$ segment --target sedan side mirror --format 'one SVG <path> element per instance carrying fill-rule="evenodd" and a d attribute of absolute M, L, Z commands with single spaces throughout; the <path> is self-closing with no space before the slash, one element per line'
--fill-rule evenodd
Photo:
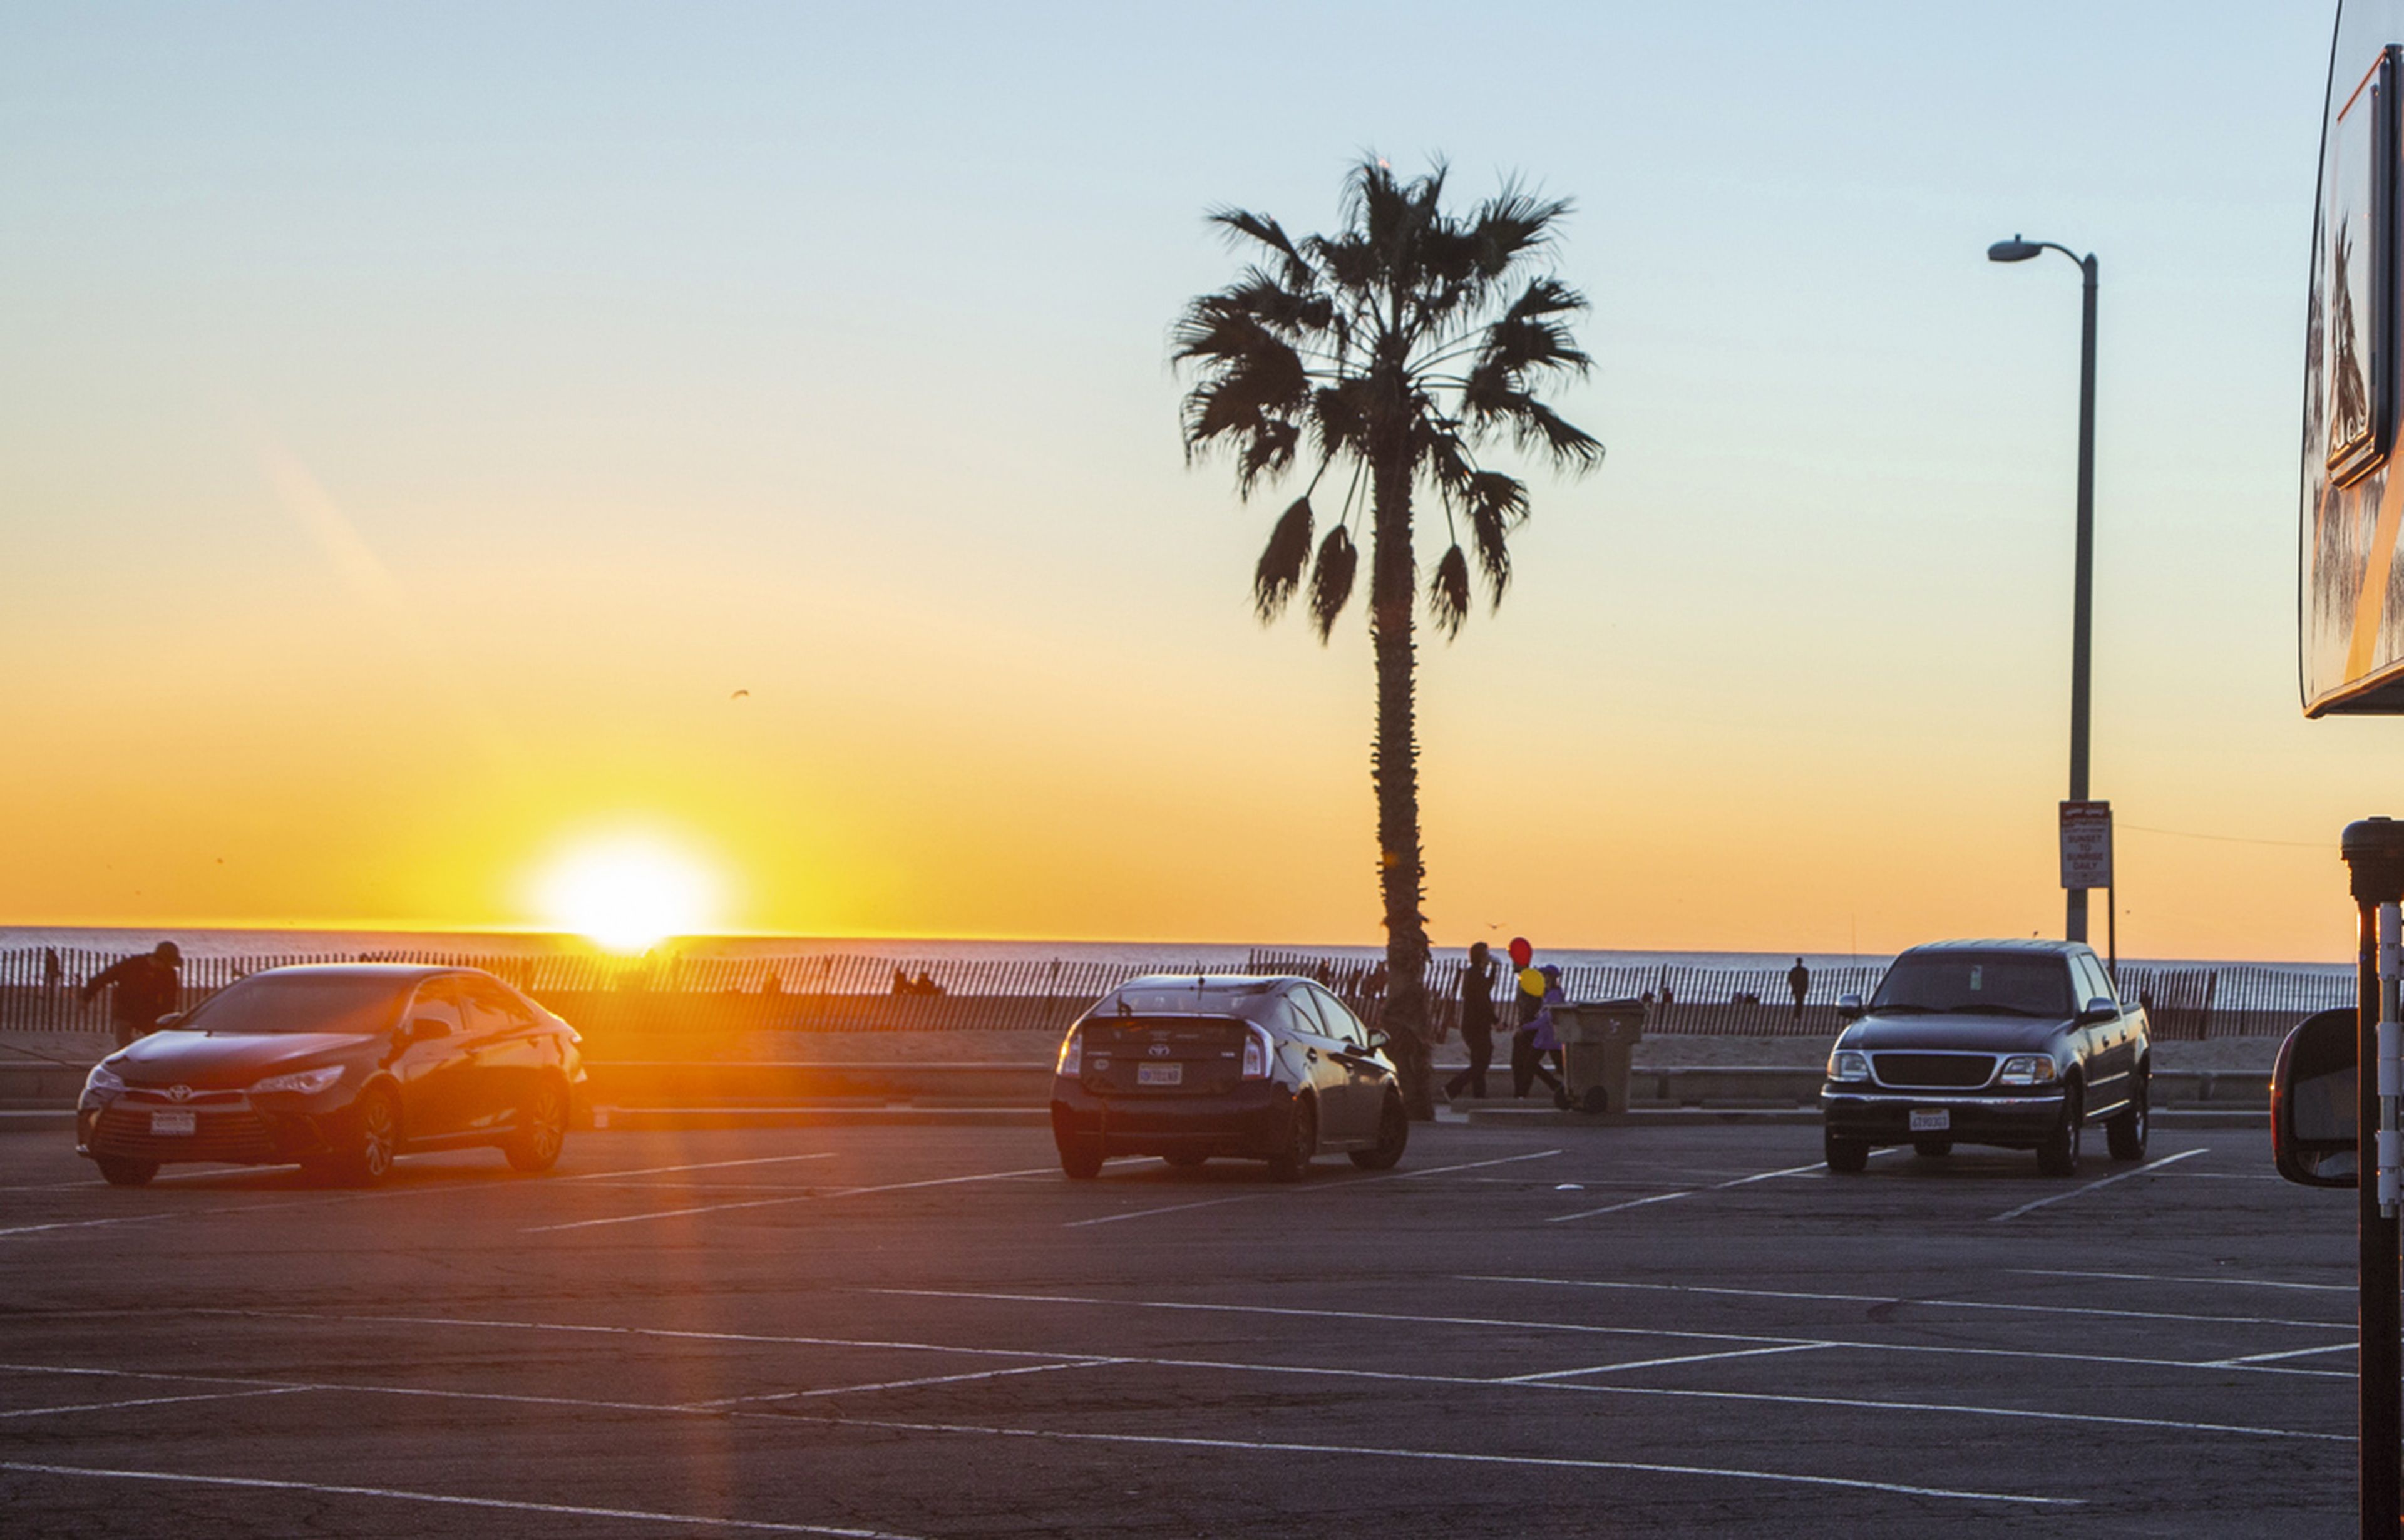
<path fill-rule="evenodd" d="M 1840 1020 L 1849 1021 L 1856 1020 L 1866 1014 L 1866 1009 L 1862 997 L 1856 993 L 1842 994 L 1837 1004 L 1837 1013 Z"/>
<path fill-rule="evenodd" d="M 2357 1129 L 2357 1015 L 2355 1009 L 2340 1008 L 2318 1013 L 2299 1022 L 2282 1043 L 2275 1061 L 2271 1098 L 2272 1144 L 2276 1169 L 2285 1180 L 2304 1185 L 2355 1188 L 2359 1165 Z"/>
<path fill-rule="evenodd" d="M 452 1029 L 448 1023 L 438 1017 L 422 1016 L 412 1019 L 403 1034 L 405 1042 L 413 1043 L 449 1036 Z"/>
<path fill-rule="evenodd" d="M 161 1030 L 174 1029 L 183 1021 L 188 1013 L 175 1012 L 159 1017 L 155 1022 L 153 1030 Z"/>

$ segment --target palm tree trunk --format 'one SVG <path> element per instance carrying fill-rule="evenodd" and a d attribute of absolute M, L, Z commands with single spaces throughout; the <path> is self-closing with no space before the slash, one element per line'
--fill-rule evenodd
<path fill-rule="evenodd" d="M 1419 825 L 1416 734 L 1414 617 L 1417 582 L 1413 551 L 1411 468 L 1407 451 L 1382 455 L 1374 471 L 1374 548 L 1372 552 L 1371 627 L 1377 686 L 1377 720 L 1372 768 L 1379 833 L 1381 893 L 1387 931 L 1387 987 L 1381 1023 L 1396 1058 L 1407 1111 L 1414 1119 L 1432 1120 L 1434 1115 L 1425 977 L 1429 948 L 1421 905 L 1424 883 Z"/>

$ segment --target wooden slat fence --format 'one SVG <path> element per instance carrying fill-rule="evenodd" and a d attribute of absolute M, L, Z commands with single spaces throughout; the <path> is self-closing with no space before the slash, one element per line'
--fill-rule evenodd
<path fill-rule="evenodd" d="M 1206 973 L 1237 971 L 1237 965 L 818 954 L 740 959 L 677 959 L 656 963 L 572 954 L 481 955 L 398 948 L 356 955 L 313 954 L 190 957 L 183 968 L 186 1009 L 236 979 L 273 966 L 371 960 L 485 968 L 585 1029 L 670 1032 L 728 1029 L 854 1032 L 1056 1029 L 1110 989 L 1145 973 Z M 1799 1015 L 1783 970 L 1571 964 L 1564 968 L 1563 987 L 1571 1000 L 1647 999 L 1650 1035 L 1824 1036 L 1835 1032 L 1839 996 L 1874 993 L 1883 965 L 1814 969 Z M 2282 1033 L 2309 1012 L 2352 1004 L 2353 980 L 2346 972 L 2250 964 L 2191 968 L 2124 964 L 2119 972 L 2123 997 L 2146 1002 L 2157 1037 L 2171 1041 Z M 82 984 L 123 955 L 75 948 L 0 949 L 0 1030 L 108 1031 L 107 999 L 80 1000 Z M 1374 1025 L 1383 1014 L 1385 973 L 1381 961 L 1297 950 L 1255 949 L 1240 970 L 1316 977 Z M 1432 1018 L 1447 1037 L 1457 1028 L 1462 959 L 1435 960 L 1427 978 Z M 1503 1027 L 1516 1024 L 1516 992 L 1506 959 L 1496 958 L 1494 996 Z"/>

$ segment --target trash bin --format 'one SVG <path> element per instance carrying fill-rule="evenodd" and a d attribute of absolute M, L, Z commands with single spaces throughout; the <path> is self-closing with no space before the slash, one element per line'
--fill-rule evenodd
<path fill-rule="evenodd" d="M 1573 1107 L 1589 1113 L 1618 1113 L 1627 1110 L 1633 1044 L 1641 1038 L 1646 1009 L 1642 1000 L 1624 1000 L 1556 1005 L 1552 1010 L 1557 1033 L 1562 1043 L 1566 1086 Z"/>

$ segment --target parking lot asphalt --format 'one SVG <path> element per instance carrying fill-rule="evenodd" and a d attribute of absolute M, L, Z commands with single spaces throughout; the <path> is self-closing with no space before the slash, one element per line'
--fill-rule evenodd
<path fill-rule="evenodd" d="M 580 1133 L 552 1175 L 521 1177 L 488 1152 L 414 1158 L 372 1192 L 312 1187 L 296 1172 L 180 1167 L 139 1192 L 103 1186 L 56 1130 L 0 1133 L 0 1505 L 10 1535 L 1311 1535 L 1831 1534 L 2307 1535 L 2349 1533 L 2354 1506 L 2352 1197 L 2276 1182 L 2259 1131 L 2161 1134 L 2142 1168 L 2090 1158 L 2079 1179 L 2046 1181 L 2022 1154 L 1880 1155 L 1855 1178 L 1826 1174 L 1810 1127 L 1698 1126 L 1569 1130 L 1422 1126 L 1402 1168 L 1374 1176 L 1324 1157 L 1305 1183 L 1273 1185 L 1257 1164 L 1113 1161 L 1094 1183 L 1065 1181 L 1041 1129 L 874 1127 Z"/>

